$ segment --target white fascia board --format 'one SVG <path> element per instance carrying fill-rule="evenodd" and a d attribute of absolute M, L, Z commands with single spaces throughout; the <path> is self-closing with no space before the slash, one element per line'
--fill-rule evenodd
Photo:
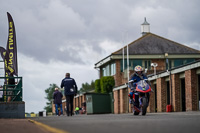
<path fill-rule="evenodd" d="M 178 59 L 185 58 L 200 58 L 200 55 L 199 54 L 189 55 L 185 54 L 187 55 L 169 55 L 166 57 L 163 55 L 165 54 L 159 54 L 157 55 L 129 55 L 129 59 L 166 59 L 166 58 L 171 59 L 180 58 Z M 112 59 L 121 59 L 124 57 L 121 55 L 112 55 Z M 128 56 L 124 56 L 125 60 L 127 57 Z"/>
<path fill-rule="evenodd" d="M 160 74 L 159 74 L 149 77 L 148 78 L 149 81 L 155 80 L 155 79 L 163 77 L 169 76 L 170 73 L 169 72 L 165 72 Z"/>
<path fill-rule="evenodd" d="M 113 88 L 113 91 L 115 91 L 129 87 L 126 85 L 128 84 L 126 84 Z"/>
<path fill-rule="evenodd" d="M 182 72 L 187 70 L 194 69 L 200 67 L 200 62 L 198 62 L 196 63 L 182 67 L 172 70 L 171 74 L 172 73 L 173 74 Z"/>
<path fill-rule="evenodd" d="M 171 74 L 181 73 L 187 70 L 198 68 L 200 68 L 200 62 L 195 63 L 190 65 L 188 65 L 175 69 L 171 70 Z M 170 72 L 168 71 L 169 72 L 164 72 L 160 74 L 149 77 L 148 76 L 148 80 L 153 81 L 151 80 L 156 80 L 158 78 L 169 76 Z"/>
<path fill-rule="evenodd" d="M 163 59 L 164 57 L 164 55 L 129 55 L 129 59 Z M 112 59 L 121 59 L 124 57 L 121 55 L 112 55 Z M 125 54 L 124 58 L 126 59 L 127 57 Z"/>
<path fill-rule="evenodd" d="M 168 55 L 167 59 L 168 58 L 180 58 L 178 59 L 185 58 L 200 58 L 200 54 L 185 54 L 183 55 Z"/>
<path fill-rule="evenodd" d="M 112 59 L 111 56 L 109 56 L 100 61 L 96 64 L 95 63 L 95 68 L 98 68 L 108 62 Z"/>

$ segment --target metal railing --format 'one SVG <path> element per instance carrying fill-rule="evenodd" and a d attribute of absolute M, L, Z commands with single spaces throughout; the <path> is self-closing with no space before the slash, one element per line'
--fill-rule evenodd
<path fill-rule="evenodd" d="M 14 78 L 15 79 L 15 83 L 14 85 L 8 84 L 4 84 L 2 87 L 1 85 L 0 92 L 4 92 L 0 94 L 2 94 L 2 95 L 0 99 L 1 102 L 8 102 L 8 97 L 11 97 L 11 102 L 14 101 L 22 101 L 23 99 L 23 92 L 22 81 L 22 77 L 4 77 L 0 77 L 0 80 L 4 80 L 4 82 L 5 82 L 11 78 L 12 79 Z M 8 92 L 11 92 L 9 95 Z"/>

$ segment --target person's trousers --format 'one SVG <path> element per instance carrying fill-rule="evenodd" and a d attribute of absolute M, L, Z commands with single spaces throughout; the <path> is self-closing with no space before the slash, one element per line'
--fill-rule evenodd
<path fill-rule="evenodd" d="M 138 109 L 139 107 L 139 95 L 137 94 L 135 94 L 135 105 Z"/>
<path fill-rule="evenodd" d="M 61 114 L 63 114 L 62 104 L 55 104 L 56 111 L 56 115 L 58 115 L 59 111 L 58 113 L 58 109 L 60 106 Z"/>
<path fill-rule="evenodd" d="M 69 117 L 69 113 L 70 113 L 72 117 L 73 111 L 73 103 L 74 95 L 67 95 L 65 96 L 66 98 L 66 108 L 67 106 L 66 112 Z"/>

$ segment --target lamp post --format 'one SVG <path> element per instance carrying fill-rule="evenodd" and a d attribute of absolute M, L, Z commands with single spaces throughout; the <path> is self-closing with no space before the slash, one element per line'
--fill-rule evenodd
<path fill-rule="evenodd" d="M 154 67 L 154 77 L 156 74 L 156 67 L 159 65 L 156 63 L 151 63 L 151 66 Z"/>

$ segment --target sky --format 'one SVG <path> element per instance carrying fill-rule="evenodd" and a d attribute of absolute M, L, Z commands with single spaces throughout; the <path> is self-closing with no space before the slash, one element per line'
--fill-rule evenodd
<path fill-rule="evenodd" d="M 106 0 L 24 0 L 0 0 L 0 46 L 6 48 L 8 36 L 8 22 L 6 13 L 8 12 L 12 15 L 15 25 L 17 42 L 18 58 L 18 68 L 19 76 L 23 76 L 23 99 L 25 102 L 25 112 L 36 112 L 43 111 L 47 101 L 45 91 L 53 82 L 59 86 L 67 71 L 71 73 L 71 77 L 75 79 L 79 89 L 82 83 L 88 83 L 99 78 L 98 70 L 94 69 L 94 64 L 131 42 L 141 37 L 141 25 L 144 21 L 144 16 L 150 24 L 150 32 L 196 49 L 200 51 L 200 39 L 199 35 L 200 31 L 200 0 L 176 0 L 172 1 L 166 0 Z M 3 76 L 3 70 L 1 69 L 0 76 Z M 3 63 L 0 63 L 0 67 L 3 68 Z"/>

